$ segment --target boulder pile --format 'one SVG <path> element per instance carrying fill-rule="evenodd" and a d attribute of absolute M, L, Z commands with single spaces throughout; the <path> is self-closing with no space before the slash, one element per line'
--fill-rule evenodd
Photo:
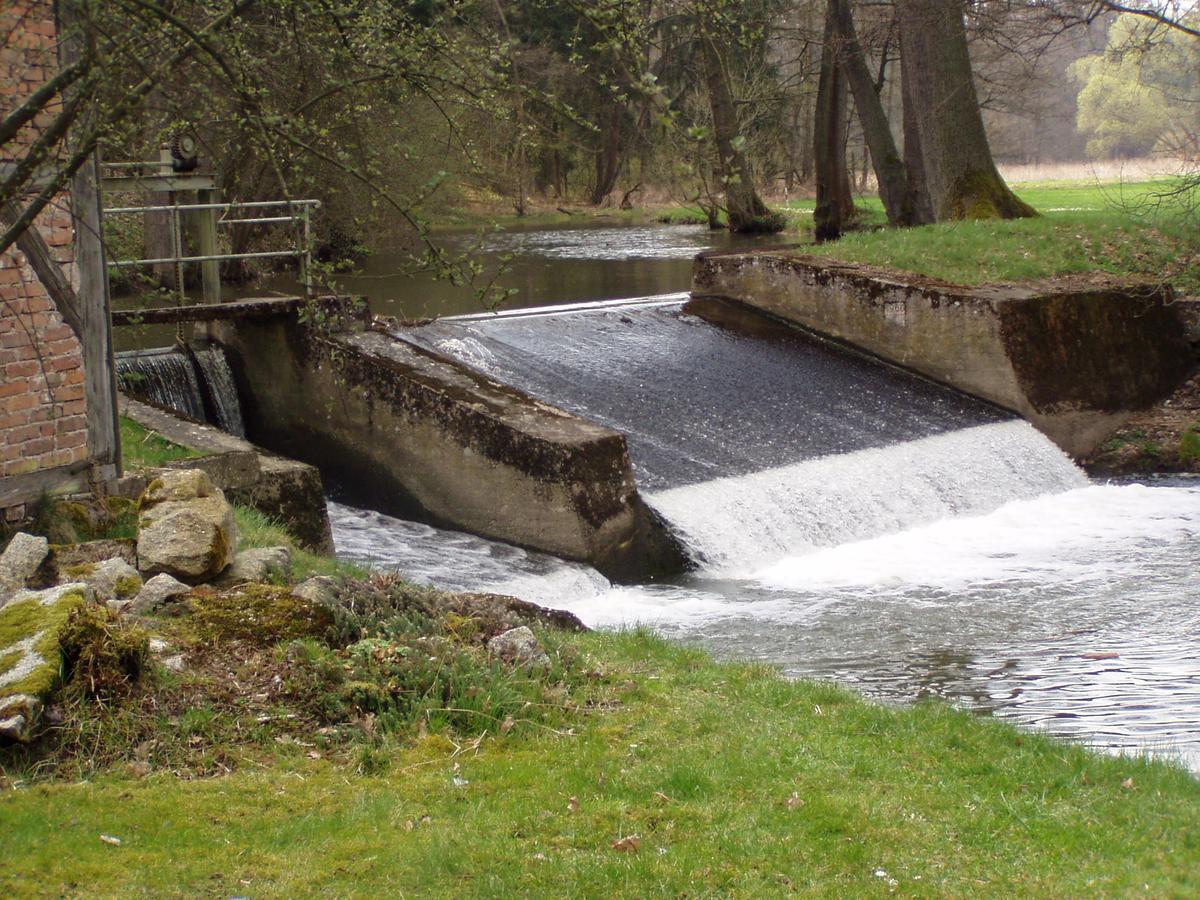
<path fill-rule="evenodd" d="M 236 552 L 238 538 L 232 507 L 202 469 L 183 469 L 163 473 L 147 485 L 138 502 L 139 517 L 137 541 L 97 541 L 75 545 L 53 546 L 44 538 L 19 532 L 0 556 L 0 740 L 28 741 L 47 695 L 56 687 L 63 664 L 58 638 L 71 610 L 89 603 L 103 603 L 115 612 L 136 615 L 154 614 L 189 594 L 195 586 L 207 583 L 220 587 L 287 576 L 292 560 L 286 547 L 265 548 Z"/>

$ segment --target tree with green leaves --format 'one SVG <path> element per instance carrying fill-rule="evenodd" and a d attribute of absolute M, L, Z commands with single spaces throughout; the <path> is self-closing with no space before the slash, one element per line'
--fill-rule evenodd
<path fill-rule="evenodd" d="M 1094 157 L 1140 156 L 1154 152 L 1187 158 L 1200 157 L 1200 38 L 1147 18 L 1126 13 L 1115 19 L 1109 29 L 1104 52 L 1077 60 L 1070 72 L 1081 86 L 1078 99 L 1077 128 L 1088 136 L 1088 154 Z"/>

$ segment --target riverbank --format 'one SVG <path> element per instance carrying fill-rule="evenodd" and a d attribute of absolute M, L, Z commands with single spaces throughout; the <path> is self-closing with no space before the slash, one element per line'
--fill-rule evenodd
<path fill-rule="evenodd" d="M 151 617 L 109 619 L 94 647 L 163 641 L 131 680 L 99 695 L 77 677 L 61 689 L 43 742 L 25 751 L 0 751 L 0 817 L 4 822 L 0 883 L 7 895 L 160 893 L 283 896 L 323 893 L 590 894 L 771 894 L 794 891 L 883 895 L 899 888 L 931 893 L 1193 893 L 1198 885 L 1191 857 L 1200 832 L 1200 782 L 1175 765 L 1104 755 L 933 703 L 888 708 L 826 683 L 786 680 L 770 666 L 716 662 L 703 652 L 638 631 L 583 633 L 557 627 L 571 622 L 501 598 L 429 591 L 300 551 L 277 526 L 250 511 L 237 510 L 240 549 L 291 545 L 292 571 L 257 584 L 197 589 Z M 527 666 L 491 647 L 491 638 L 521 623 L 531 627 L 546 660 Z M 295 595 L 291 584 L 315 574 L 334 578 L 319 602 Z M 138 449 L 156 459 L 179 451 L 143 432 Z"/>
<path fill-rule="evenodd" d="M 558 637 L 555 653 L 574 656 L 585 681 L 574 713 L 556 726 L 506 728 L 499 720 L 378 745 L 368 756 L 358 749 L 328 751 L 320 732 L 273 744 L 258 759 L 225 777 L 183 780 L 167 770 L 140 779 L 113 770 L 83 784 L 38 784 L 0 793 L 5 864 L 0 881 L 9 896 L 67 892 L 286 896 L 351 893 L 495 895 L 772 895 L 797 891 L 839 895 L 885 895 L 897 889 L 933 894 L 1186 895 L 1200 887 L 1193 861 L 1200 830 L 1200 782 L 1167 765 L 1102 756 L 930 703 L 907 709 L 884 708 L 828 685 L 788 682 L 764 666 L 715 663 L 703 654 L 637 632 Z M 207 743 L 206 730 L 195 728 L 195 742 Z"/>

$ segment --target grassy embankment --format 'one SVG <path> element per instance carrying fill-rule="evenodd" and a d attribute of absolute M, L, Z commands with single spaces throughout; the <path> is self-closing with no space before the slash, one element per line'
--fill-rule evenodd
<path fill-rule="evenodd" d="M 1181 294 L 1200 294 L 1200 227 L 1174 203 L 1164 199 L 1174 183 L 1162 180 L 1131 185 L 1015 185 L 1015 192 L 1041 212 L 1038 218 L 1007 221 L 972 221 L 940 224 L 916 229 L 888 229 L 848 234 L 838 241 L 813 248 L 815 254 L 914 272 L 965 285 L 1032 280 L 1057 276 L 1098 273 L 1144 277 L 1170 282 Z"/>
<path fill-rule="evenodd" d="M 156 895 L 700 895 L 775 896 L 797 891 L 839 896 L 888 894 L 1191 895 L 1200 889 L 1200 781 L 1168 765 L 1099 755 L 933 703 L 905 709 L 878 706 L 827 684 L 790 682 L 760 664 L 716 664 L 705 654 L 640 633 L 570 635 L 541 631 L 555 664 L 543 678 L 497 669 L 470 644 L 468 620 L 449 616 L 432 625 L 410 610 L 378 632 L 467 666 L 448 674 L 395 649 L 363 655 L 286 639 L 260 623 L 247 629 L 220 597 L 198 600 L 194 614 L 160 625 L 174 645 L 191 649 L 192 669 L 178 676 L 159 669 L 128 698 L 69 715 L 71 757 L 59 757 L 58 771 L 84 783 L 34 782 L 0 793 L 0 889 L 8 894 Z M 277 528 L 240 511 L 244 544 L 278 543 Z M 365 682 L 382 660 L 414 659 L 414 670 L 389 669 L 400 682 Z M 344 717 L 367 694 L 394 712 Z M 428 637 L 403 638 L 394 622 L 421 622 Z M 336 727 L 316 727 L 335 705 L 344 715 Z M 390 714 L 397 728 L 380 733 Z"/>
<path fill-rule="evenodd" d="M 933 704 L 903 710 L 873 705 L 831 686 L 787 682 L 764 666 L 715 663 L 702 654 L 638 633 L 575 636 L 568 642 L 612 687 L 572 729 L 520 728 L 501 736 L 493 724 L 481 741 L 435 733 L 392 749 L 383 774 L 361 775 L 350 764 L 291 741 L 230 777 L 184 781 L 166 772 L 139 781 L 111 775 L 86 784 L 41 785 L 0 795 L 4 893 L 299 896 L 310 895 L 778 896 L 797 891 L 836 896 L 886 895 L 894 889 L 924 895 L 1185 896 L 1200 891 L 1200 782 L 1165 766 L 1099 756 Z M 120 839 L 120 847 L 101 842 L 101 833 Z"/>

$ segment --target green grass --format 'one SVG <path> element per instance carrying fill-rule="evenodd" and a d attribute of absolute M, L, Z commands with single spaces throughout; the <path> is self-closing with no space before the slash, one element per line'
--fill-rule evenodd
<path fill-rule="evenodd" d="M 637 633 L 572 637 L 589 665 L 624 684 L 619 701 L 594 708 L 573 735 L 534 729 L 455 742 L 437 733 L 375 760 L 364 777 L 351 765 L 281 749 L 275 764 L 221 778 L 182 781 L 166 772 L 140 780 L 110 776 L 85 784 L 36 786 L 0 794 L 1 887 L 6 895 L 57 894 L 187 896 L 780 896 L 794 891 L 827 896 L 884 896 L 896 890 L 919 895 L 1194 896 L 1200 888 L 1200 782 L 1169 766 L 1095 755 L 934 704 L 899 710 L 871 704 L 832 686 L 787 682 L 760 665 L 716 665 L 702 654 Z M 638 851 L 620 852 L 611 843 L 635 834 Z M 121 839 L 118 847 L 100 841 L 101 834 Z"/>
<path fill-rule="evenodd" d="M 964 285 L 1022 281 L 1101 272 L 1116 276 L 1135 276 L 1170 282 L 1183 294 L 1200 292 L 1200 229 L 1179 208 L 1159 202 L 1169 183 L 1151 182 L 1136 185 L 1077 185 L 1017 187 L 1017 193 L 1043 213 L 1038 218 L 1007 221 L 986 220 L 945 223 L 913 229 L 887 229 L 847 235 L 814 251 L 819 255 L 913 272 Z"/>
<path fill-rule="evenodd" d="M 284 546 L 290 549 L 292 557 L 292 575 L 297 582 L 316 575 L 358 578 L 368 576 L 370 569 L 313 553 L 300 547 L 284 526 L 260 512 L 249 507 L 235 506 L 234 510 L 239 540 L 239 551 L 254 548 Z"/>
<path fill-rule="evenodd" d="M 159 467 L 170 461 L 201 457 L 205 453 L 173 443 L 129 418 L 120 417 L 120 434 L 123 467 L 127 470 Z"/>

